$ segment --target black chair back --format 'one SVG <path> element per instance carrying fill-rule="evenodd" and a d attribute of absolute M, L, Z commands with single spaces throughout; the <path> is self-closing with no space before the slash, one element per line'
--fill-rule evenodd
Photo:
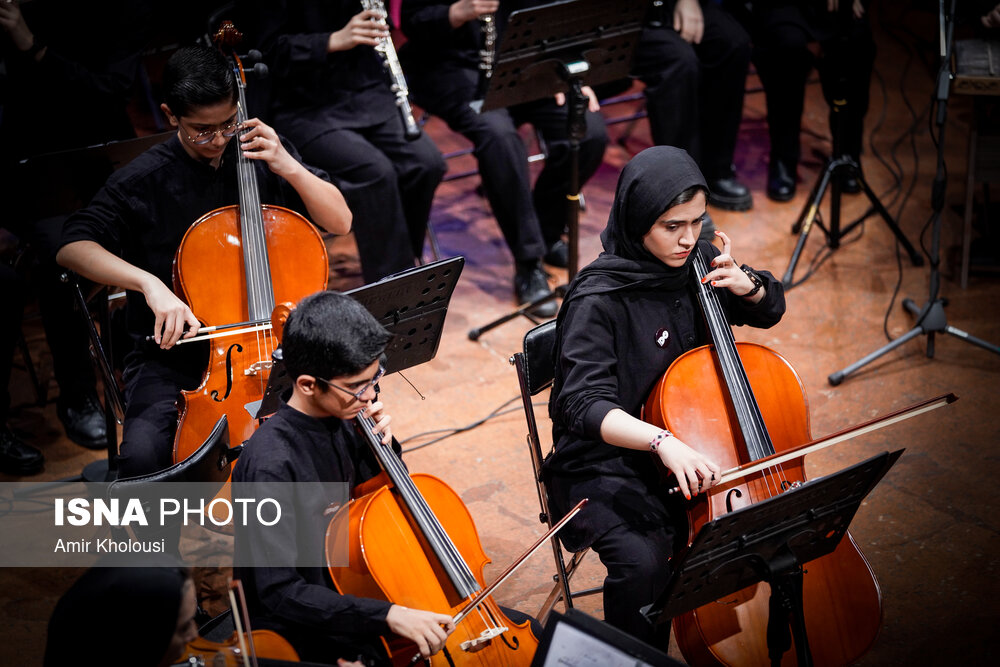
<path fill-rule="evenodd" d="M 557 331 L 556 321 L 552 320 L 535 327 L 524 336 L 522 351 L 513 355 L 509 360 L 517 371 L 523 408 L 528 429 L 527 440 L 530 450 L 540 509 L 539 520 L 551 528 L 553 522 L 549 511 L 547 492 L 542 474 L 543 455 L 537 422 L 531 398 L 551 386 L 554 378 Z M 557 602 L 562 599 L 567 609 L 573 608 L 573 598 L 600 592 L 600 587 L 572 592 L 569 585 L 570 579 L 581 562 L 587 550 L 574 553 L 566 558 L 556 536 L 552 536 L 551 543 L 556 566 L 555 585 L 536 616 L 542 623 Z"/>

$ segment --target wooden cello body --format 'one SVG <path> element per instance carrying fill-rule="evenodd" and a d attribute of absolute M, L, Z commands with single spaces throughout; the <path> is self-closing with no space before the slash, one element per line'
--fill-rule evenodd
<path fill-rule="evenodd" d="M 179 420 L 174 451 L 175 463 L 189 457 L 203 442 L 222 413 L 228 416 L 231 446 L 242 444 L 251 436 L 258 423 L 246 406 L 262 398 L 270 375 L 271 355 L 280 342 L 281 326 L 294 302 L 326 287 L 329 269 L 325 245 L 317 230 L 300 215 L 283 207 L 251 205 L 251 229 L 247 229 L 242 205 L 223 207 L 206 214 L 188 229 L 178 249 L 174 262 L 175 288 L 201 322 L 209 326 L 243 322 L 260 324 L 245 326 L 259 330 L 220 336 L 210 340 L 209 364 L 199 388 L 181 393 Z M 263 256 L 259 250 L 262 244 L 267 249 Z"/>
<path fill-rule="evenodd" d="M 254 162 L 237 147 L 237 161 L 239 204 L 216 209 L 199 218 L 186 232 L 174 257 L 174 291 L 185 300 L 199 321 L 207 326 L 232 327 L 211 334 L 209 362 L 200 387 L 181 393 L 179 418 L 174 447 L 174 463 L 186 459 L 202 444 L 221 414 L 227 414 L 231 446 L 244 443 L 258 426 L 255 404 L 262 398 L 269 378 L 273 352 L 279 344 L 281 327 L 291 308 L 302 298 L 327 287 L 329 267 L 325 244 L 317 229 L 300 214 L 282 207 L 261 204 Z M 246 122 L 245 77 L 240 59 L 232 55 L 238 91 L 237 122 Z M 231 41 L 240 37 L 230 23 L 225 23 L 217 38 Z M 232 139 L 238 142 L 243 130 Z"/>
<path fill-rule="evenodd" d="M 462 611 L 484 586 L 482 567 L 490 561 L 482 549 L 471 515 L 455 491 L 438 478 L 424 474 L 409 475 L 394 452 L 369 434 L 369 444 L 373 445 L 385 472 L 359 489 L 362 494 L 340 509 L 327 529 L 326 549 L 331 577 L 339 593 L 384 600 L 411 608 L 433 611 L 461 618 L 441 651 L 421 662 L 435 666 L 460 665 L 506 667 L 529 666 L 539 645 L 527 621 L 515 626 L 489 595 L 472 612 Z M 413 643 L 398 637 L 384 637 L 393 665 L 410 665 L 418 651 Z"/>
<path fill-rule="evenodd" d="M 765 346 L 734 342 L 717 300 L 713 299 L 717 312 L 705 315 L 715 344 L 689 351 L 674 361 L 649 397 L 645 409 L 645 420 L 668 429 L 684 442 L 715 460 L 725 470 L 811 441 L 808 406 L 801 381 L 786 360 Z M 881 599 L 878 583 L 862 552 L 848 532 L 834 552 L 803 565 L 803 613 L 809 650 L 815 665 L 846 665 L 860 658 L 875 641 L 881 622 Z M 678 646 L 691 665 L 771 666 L 767 642 L 770 586 L 763 582 L 673 619 Z M 713 487 L 688 503 L 689 541 L 703 524 L 728 512 L 781 493 L 806 480 L 801 457 L 748 477 Z M 795 646 L 783 654 L 781 665 L 797 665 Z M 705 274 L 704 259 L 696 257 L 696 274 L 699 261 Z M 714 297 L 709 286 L 699 288 Z"/>

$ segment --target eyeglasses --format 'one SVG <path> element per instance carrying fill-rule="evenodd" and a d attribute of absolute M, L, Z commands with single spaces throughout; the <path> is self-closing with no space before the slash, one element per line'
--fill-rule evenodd
<path fill-rule="evenodd" d="M 201 132 L 193 136 L 187 135 L 190 142 L 196 145 L 204 145 L 212 142 L 217 134 L 221 134 L 224 138 L 230 138 L 236 135 L 240 129 L 240 122 L 236 121 L 218 130 L 206 131 Z"/>
<path fill-rule="evenodd" d="M 316 380 L 350 395 L 355 399 L 360 401 L 362 396 L 372 387 L 376 385 L 383 376 L 385 372 L 385 368 L 380 364 L 378 370 L 373 378 L 368 382 L 358 391 L 354 392 L 339 386 L 327 380 L 320 378 L 316 378 Z"/>

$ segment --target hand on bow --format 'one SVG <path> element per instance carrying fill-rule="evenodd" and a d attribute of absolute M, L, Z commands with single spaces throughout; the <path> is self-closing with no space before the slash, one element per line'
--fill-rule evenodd
<path fill-rule="evenodd" d="M 151 276 L 150 284 L 142 290 L 148 305 L 155 317 L 153 339 L 161 349 L 168 349 L 172 347 L 182 338 L 190 338 L 196 335 L 201 325 L 189 307 L 159 280 Z M 186 332 L 185 326 L 189 327 Z"/>
<path fill-rule="evenodd" d="M 412 609 L 394 604 L 390 609 L 386 617 L 386 622 L 392 632 L 414 642 L 423 656 L 427 657 L 436 654 L 445 644 L 448 636 L 455 628 L 452 617 L 447 615 L 428 611 Z"/>

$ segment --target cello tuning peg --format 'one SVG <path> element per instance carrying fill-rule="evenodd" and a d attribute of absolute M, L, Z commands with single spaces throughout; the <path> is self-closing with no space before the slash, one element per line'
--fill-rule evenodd
<path fill-rule="evenodd" d="M 267 64 L 262 63 L 258 63 L 254 65 L 252 70 L 255 76 L 261 79 L 266 78 L 269 72 Z"/>

